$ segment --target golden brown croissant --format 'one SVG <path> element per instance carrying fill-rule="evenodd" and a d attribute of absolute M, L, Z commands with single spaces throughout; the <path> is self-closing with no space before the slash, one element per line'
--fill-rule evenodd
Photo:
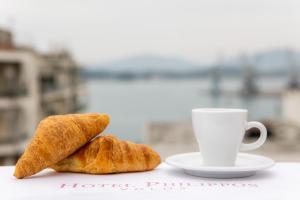
<path fill-rule="evenodd" d="M 111 173 L 130 172 L 145 171 L 154 169 L 161 161 L 159 154 L 152 150 L 149 146 L 141 144 L 135 144 L 131 142 L 127 141 L 122 141 L 111 135 L 101 136 L 95 139 L 81 148 L 72 155 L 57 163 L 50 167 L 59 172 L 77 172 L 95 174 L 104 174 Z"/>
<path fill-rule="evenodd" d="M 50 116 L 40 122 L 36 130 L 35 135 L 16 165 L 14 176 L 18 178 L 23 178 L 34 174 L 65 158 L 73 153 L 105 129 L 109 122 L 109 116 L 105 114 L 99 114 L 94 113 L 90 114 L 74 114 Z"/>

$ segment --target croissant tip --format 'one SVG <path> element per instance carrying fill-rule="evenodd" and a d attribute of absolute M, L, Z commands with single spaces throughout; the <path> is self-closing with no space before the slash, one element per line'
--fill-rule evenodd
<path fill-rule="evenodd" d="M 103 114 L 103 116 L 105 119 L 105 120 L 109 122 L 110 120 L 110 116 L 107 114 Z"/>
<path fill-rule="evenodd" d="M 17 179 L 21 179 L 25 177 L 25 175 L 20 171 L 21 170 L 16 168 L 14 174 L 13 174 Z"/>
<path fill-rule="evenodd" d="M 105 126 L 106 127 L 110 122 L 110 116 L 106 114 L 101 114 L 101 118 L 103 122 L 103 123 Z"/>

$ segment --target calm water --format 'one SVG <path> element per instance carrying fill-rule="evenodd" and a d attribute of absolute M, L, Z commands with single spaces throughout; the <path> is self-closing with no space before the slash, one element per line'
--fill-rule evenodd
<path fill-rule="evenodd" d="M 109 127 L 105 133 L 113 133 L 123 139 L 129 139 L 135 141 L 141 141 L 143 138 L 144 126 L 147 122 L 160 121 L 171 121 L 190 120 L 191 108 L 202 107 L 236 107 L 249 109 L 249 116 L 250 120 L 258 120 L 264 118 L 278 117 L 280 114 L 280 97 L 263 96 L 252 98 L 244 98 L 234 95 L 229 95 L 221 96 L 217 98 L 213 96 L 207 91 L 211 86 L 211 82 L 208 78 L 201 80 L 155 80 L 123 81 L 101 80 L 90 80 L 87 85 L 89 97 L 87 111 L 92 112 L 104 112 L 111 115 L 111 122 Z M 265 89 L 283 88 L 285 85 L 285 80 L 271 79 L 265 79 L 257 80 L 258 85 Z M 229 90 L 235 90 L 241 88 L 241 81 L 237 79 L 222 80 L 222 88 Z"/>

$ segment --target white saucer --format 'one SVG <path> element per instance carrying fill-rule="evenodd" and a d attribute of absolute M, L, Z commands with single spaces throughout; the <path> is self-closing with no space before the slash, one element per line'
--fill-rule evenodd
<path fill-rule="evenodd" d="M 207 166 L 203 165 L 202 161 L 201 152 L 193 152 L 191 153 L 179 154 L 171 156 L 166 159 L 166 163 L 173 166 L 183 169 L 185 173 L 191 175 L 195 176 L 199 176 L 209 178 L 238 178 L 245 177 L 253 175 L 258 171 L 269 168 L 276 163 L 271 159 L 263 156 L 253 155 L 254 154 L 239 153 L 237 157 L 235 166 L 229 166 L 219 167 Z"/>

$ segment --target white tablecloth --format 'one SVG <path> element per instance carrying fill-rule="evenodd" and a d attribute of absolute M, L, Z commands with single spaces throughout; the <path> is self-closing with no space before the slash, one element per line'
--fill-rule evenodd
<path fill-rule="evenodd" d="M 91 175 L 71 173 L 57 173 L 49 169 L 45 170 L 34 176 L 20 180 L 15 179 L 12 175 L 14 170 L 14 166 L 4 167 L 0 167 L 0 200 L 13 199 L 20 199 L 24 200 L 33 199 L 41 200 L 46 199 L 63 200 L 84 199 L 86 200 L 91 199 L 105 200 L 120 199 L 131 200 L 136 199 L 140 200 L 147 199 L 155 200 L 160 199 L 195 199 L 199 200 L 204 199 L 246 199 L 257 200 L 261 199 L 265 200 L 270 199 L 300 199 L 300 163 L 278 163 L 269 170 L 258 172 L 255 176 L 238 179 L 210 179 L 190 176 L 183 173 L 182 171 L 169 166 L 163 163 L 155 170 L 148 172 L 107 175 Z"/>

